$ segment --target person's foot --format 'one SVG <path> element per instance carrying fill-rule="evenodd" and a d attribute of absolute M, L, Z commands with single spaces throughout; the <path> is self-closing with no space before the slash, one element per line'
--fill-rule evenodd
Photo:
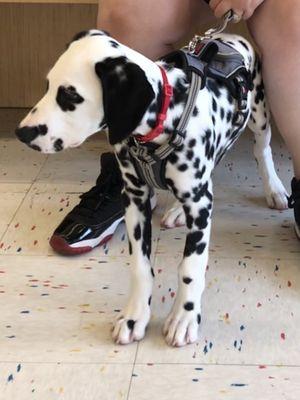
<path fill-rule="evenodd" d="M 120 222 L 124 220 L 124 210 L 121 197 L 121 192 L 123 185 L 122 179 L 118 164 L 114 154 L 110 153 L 104 153 L 100 158 L 101 172 L 94 187 L 80 196 L 81 200 L 79 204 L 74 207 L 55 230 L 50 240 L 50 245 L 56 252 L 66 255 L 74 255 L 88 252 L 94 248 L 107 242 L 112 236 Z"/>
<path fill-rule="evenodd" d="M 292 189 L 292 193 L 289 199 L 289 207 L 294 209 L 295 225 L 295 230 L 298 237 L 300 240 L 300 181 L 295 178 L 292 179 L 291 185 Z"/>

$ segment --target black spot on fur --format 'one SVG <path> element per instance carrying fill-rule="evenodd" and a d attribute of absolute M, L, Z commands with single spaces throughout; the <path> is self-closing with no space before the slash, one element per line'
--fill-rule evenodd
<path fill-rule="evenodd" d="M 127 192 L 128 192 L 136 196 L 137 196 L 141 197 L 144 193 L 144 192 L 138 189 L 134 189 L 130 187 L 127 184 L 126 187 Z"/>
<path fill-rule="evenodd" d="M 196 144 L 196 139 L 191 139 L 188 144 L 188 146 L 189 148 L 193 148 Z"/>
<path fill-rule="evenodd" d="M 206 171 L 206 166 L 204 165 L 201 170 L 198 170 L 195 174 L 195 178 L 198 179 L 202 179 L 203 176 Z"/>
<path fill-rule="evenodd" d="M 194 308 L 194 303 L 192 302 L 186 302 L 184 305 L 184 309 L 187 311 L 192 311 Z"/>
<path fill-rule="evenodd" d="M 57 139 L 54 143 L 54 148 L 56 152 L 58 152 L 62 150 L 63 150 L 63 140 L 59 138 L 60 139 Z"/>
<path fill-rule="evenodd" d="M 152 118 L 149 118 L 147 121 L 148 126 L 153 129 L 154 127 L 155 129 L 156 123 L 156 119 Z"/>
<path fill-rule="evenodd" d="M 117 154 L 117 156 L 122 166 L 126 168 L 129 166 L 129 157 L 128 152 L 125 146 L 121 148 L 121 149 Z"/>
<path fill-rule="evenodd" d="M 125 193 L 127 192 L 123 192 L 122 195 L 122 199 L 124 207 L 127 208 L 130 204 L 130 200 L 129 196 Z"/>
<path fill-rule="evenodd" d="M 129 255 L 132 255 L 133 253 L 132 248 L 132 244 L 130 240 L 128 238 L 129 251 Z"/>
<path fill-rule="evenodd" d="M 188 165 L 184 163 L 185 164 L 181 164 L 178 168 L 179 171 L 182 172 L 186 171 L 188 169 Z"/>
<path fill-rule="evenodd" d="M 145 185 L 140 179 L 135 176 L 131 174 L 126 172 L 125 175 L 126 179 L 127 177 L 131 183 L 136 187 L 140 188 Z"/>
<path fill-rule="evenodd" d="M 134 236 L 137 242 L 141 237 L 141 229 L 140 224 L 137 224 L 134 230 Z"/>
<path fill-rule="evenodd" d="M 203 232 L 195 231 L 196 232 L 192 232 L 188 233 L 186 240 L 186 242 L 184 252 L 184 256 L 187 257 L 194 253 L 201 254 L 202 254 L 203 250 L 198 252 L 198 249 L 201 244 L 199 244 L 203 237 Z"/>
<path fill-rule="evenodd" d="M 194 154 L 193 150 L 188 150 L 186 154 L 186 156 L 188 160 L 192 160 L 194 156 Z"/>
<path fill-rule="evenodd" d="M 187 98 L 187 94 L 189 86 L 188 86 L 186 81 L 179 77 L 173 86 L 173 97 L 170 105 L 173 109 L 174 105 L 177 105 L 181 103 L 185 103 Z"/>
<path fill-rule="evenodd" d="M 244 41 L 240 40 L 238 41 L 248 52 L 249 50 L 249 49 L 247 45 Z"/>
<path fill-rule="evenodd" d="M 262 81 L 261 83 L 257 85 L 255 89 L 256 91 L 255 99 L 255 103 L 257 104 L 261 101 L 263 101 L 265 97 L 264 94 L 264 86 Z"/>
<path fill-rule="evenodd" d="M 199 111 L 197 107 L 198 106 L 195 106 L 192 114 L 193 117 L 197 117 L 199 113 Z"/>
<path fill-rule="evenodd" d="M 200 159 L 197 157 L 194 162 L 193 165 L 194 168 L 198 169 L 200 164 Z"/>
<path fill-rule="evenodd" d="M 133 320 L 129 320 L 128 319 L 127 324 L 129 330 L 133 330 L 135 323 L 135 321 Z"/>
<path fill-rule="evenodd" d="M 169 155 L 168 160 L 172 163 L 170 164 L 174 164 L 178 162 L 178 155 L 177 157 L 176 153 L 173 152 Z"/>
<path fill-rule="evenodd" d="M 232 120 L 232 112 L 230 111 L 228 111 L 226 115 L 227 124 L 228 123 Z"/>
<path fill-rule="evenodd" d="M 118 48 L 120 46 L 117 42 L 113 40 L 109 40 L 109 42 L 113 48 Z"/>
<path fill-rule="evenodd" d="M 220 112 L 221 119 L 223 120 L 225 115 L 225 111 L 223 107 L 221 107 Z"/>
<path fill-rule="evenodd" d="M 197 322 L 199 326 L 201 322 L 201 315 L 199 314 L 197 314 Z"/>
<path fill-rule="evenodd" d="M 206 228 L 208 224 L 208 220 L 210 215 L 207 209 L 203 209 L 198 213 L 200 214 L 199 217 L 196 218 L 195 221 L 196 226 L 200 229 L 204 229 Z"/>
<path fill-rule="evenodd" d="M 212 108 L 214 112 L 217 112 L 217 103 L 215 99 L 213 97 L 212 100 Z"/>
<path fill-rule="evenodd" d="M 57 93 L 56 100 L 57 104 L 59 105 L 62 111 L 74 111 L 76 108 L 75 104 L 81 104 L 84 100 L 84 98 L 79 94 L 74 86 L 69 86 L 67 87 L 63 86 L 59 86 Z"/>
<path fill-rule="evenodd" d="M 148 300 L 148 305 L 150 306 L 151 305 L 152 297 L 151 295 Z"/>
<path fill-rule="evenodd" d="M 154 279 L 155 276 L 154 271 L 152 267 L 151 269 L 151 274 Z"/>
<path fill-rule="evenodd" d="M 219 87 L 216 82 L 216 81 L 211 79 L 207 79 L 207 86 L 209 90 L 209 91 L 213 92 L 216 97 L 219 98 L 221 94 L 220 89 L 219 91 Z"/>

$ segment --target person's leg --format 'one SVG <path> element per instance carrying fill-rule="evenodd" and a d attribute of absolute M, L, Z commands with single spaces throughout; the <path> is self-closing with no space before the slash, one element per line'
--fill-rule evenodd
<path fill-rule="evenodd" d="M 114 38 L 154 60 L 172 50 L 178 41 L 182 41 L 194 32 L 201 21 L 205 22 L 213 18 L 212 12 L 203 0 L 99 0 L 99 13 L 96 28 L 108 31 Z M 51 247 L 58 253 L 74 255 L 90 251 L 96 246 L 104 243 L 112 236 L 119 223 L 124 219 L 124 212 L 121 199 L 122 179 L 114 153 L 101 155 L 101 172 L 94 187 L 81 196 L 81 202 L 71 210 L 55 230 L 50 240 Z"/>
<path fill-rule="evenodd" d="M 263 74 L 266 92 L 274 118 L 292 156 L 293 161 L 295 178 L 292 181 L 292 195 L 289 202 L 290 207 L 294 209 L 296 233 L 300 239 L 300 131 L 299 131 L 300 109 L 300 4 L 298 0 L 265 0 L 263 4 L 259 7 L 248 23 L 250 31 L 262 54 L 263 68 Z"/>
<path fill-rule="evenodd" d="M 104 30 L 108 31 L 111 35 L 124 44 L 140 52 L 151 59 L 156 59 L 165 54 L 173 50 L 176 43 L 192 35 L 200 24 L 214 19 L 213 15 L 207 4 L 202 0 L 155 0 L 151 1 L 147 0 L 99 0 L 97 27 Z"/>
<path fill-rule="evenodd" d="M 300 133 L 299 129 L 300 103 L 300 4 L 299 0 L 265 0 L 255 13 L 248 23 L 249 28 L 252 35 L 261 52 L 263 63 L 263 75 L 266 92 L 274 118 L 281 133 L 292 155 L 295 173 L 296 178 L 300 179 Z"/>

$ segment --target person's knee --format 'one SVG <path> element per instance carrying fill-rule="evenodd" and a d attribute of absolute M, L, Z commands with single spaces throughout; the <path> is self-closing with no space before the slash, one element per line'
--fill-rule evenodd
<path fill-rule="evenodd" d="M 299 22 L 300 14 L 300 3 L 296 0 L 286 0 L 283 2 L 280 0 L 265 0 L 265 1 L 248 22 L 249 29 L 257 45 L 262 53 L 276 51 L 286 50 L 292 48 L 300 48 L 300 26 Z"/>
<path fill-rule="evenodd" d="M 135 27 L 135 25 L 132 10 L 130 10 L 130 6 L 131 2 L 121 1 L 116 1 L 113 7 L 110 1 L 102 1 L 99 10 L 97 21 L 97 25 L 99 29 L 103 29 L 113 33 L 116 32 L 126 32 L 130 33 Z"/>

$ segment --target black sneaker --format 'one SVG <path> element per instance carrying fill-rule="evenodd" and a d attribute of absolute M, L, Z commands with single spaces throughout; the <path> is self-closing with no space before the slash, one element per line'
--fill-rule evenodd
<path fill-rule="evenodd" d="M 121 192 L 123 184 L 121 175 L 117 161 L 115 157 L 112 153 L 105 153 L 100 157 L 101 171 L 94 187 L 80 196 L 81 200 L 65 218 L 55 230 L 50 240 L 50 245 L 56 252 L 66 255 L 73 255 L 85 253 L 91 251 L 94 247 L 99 246 L 105 243 L 111 238 L 117 227 L 124 218 L 124 210 L 121 197 Z"/>
<path fill-rule="evenodd" d="M 292 189 L 292 193 L 289 199 L 289 207 L 294 209 L 295 223 L 295 230 L 298 237 L 300 240 L 300 180 L 296 180 L 296 178 L 293 178 L 291 185 Z"/>

